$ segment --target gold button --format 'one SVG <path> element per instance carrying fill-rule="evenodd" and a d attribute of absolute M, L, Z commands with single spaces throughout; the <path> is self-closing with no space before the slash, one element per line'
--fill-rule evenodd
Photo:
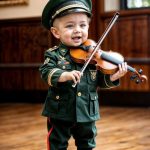
<path fill-rule="evenodd" d="M 76 95 L 81 96 L 81 92 L 77 92 L 79 93 Z"/>
<path fill-rule="evenodd" d="M 58 96 L 56 96 L 56 98 L 58 101 L 60 97 Z"/>
<path fill-rule="evenodd" d="M 65 69 L 67 67 L 64 66 L 61 68 Z"/>

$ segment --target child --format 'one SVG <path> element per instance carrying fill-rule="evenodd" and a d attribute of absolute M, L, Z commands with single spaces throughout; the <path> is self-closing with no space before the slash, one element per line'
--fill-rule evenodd
<path fill-rule="evenodd" d="M 119 85 L 119 79 L 126 74 L 127 70 L 127 64 L 125 63 L 119 65 L 119 71 L 112 75 L 107 75 L 96 69 L 95 65 L 88 65 L 82 76 L 80 71 L 83 65 L 84 64 L 79 64 L 73 61 L 71 57 L 69 52 L 70 48 L 84 47 L 83 44 L 88 38 L 88 33 L 89 25 L 91 17 L 91 9 L 92 7 L 91 0 L 50 0 L 45 7 L 42 16 L 42 23 L 47 29 L 51 31 L 55 38 L 60 40 L 60 46 L 51 48 L 45 52 L 45 61 L 43 65 L 39 69 L 41 73 L 42 78 L 48 83 L 49 87 L 47 96 L 42 114 L 48 118 L 47 124 L 48 130 L 48 150 L 67 150 L 68 145 L 68 141 L 72 135 L 75 140 L 75 143 L 77 147 L 77 150 L 92 150 L 96 145 L 95 141 L 95 137 L 97 133 L 95 123 L 95 121 L 100 118 L 99 113 L 99 105 L 98 100 L 97 87 L 104 88 L 110 88 L 115 87 Z M 75 83 L 77 84 L 75 88 L 71 86 Z"/>

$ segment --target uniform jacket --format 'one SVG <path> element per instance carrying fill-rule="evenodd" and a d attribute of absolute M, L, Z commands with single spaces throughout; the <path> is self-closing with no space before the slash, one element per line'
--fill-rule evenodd
<path fill-rule="evenodd" d="M 46 81 L 49 85 L 48 93 L 45 102 L 43 110 L 42 115 L 53 118 L 65 120 L 67 121 L 86 122 L 98 120 L 100 118 L 99 111 L 99 106 L 97 89 L 98 87 L 103 88 L 111 88 L 119 85 L 119 80 L 112 82 L 110 80 L 110 76 L 104 74 L 100 71 L 95 69 L 97 68 L 93 65 L 88 65 L 81 78 L 80 84 L 79 82 L 76 87 L 72 87 L 73 82 L 71 81 L 64 82 L 62 83 L 58 82 L 58 80 L 61 74 L 66 71 L 78 70 L 80 71 L 83 65 L 75 63 L 72 59 L 69 52 L 69 48 L 62 44 L 60 44 L 59 47 L 55 47 L 48 50 L 44 53 L 45 60 L 44 64 L 39 68 L 41 75 L 42 79 Z"/>

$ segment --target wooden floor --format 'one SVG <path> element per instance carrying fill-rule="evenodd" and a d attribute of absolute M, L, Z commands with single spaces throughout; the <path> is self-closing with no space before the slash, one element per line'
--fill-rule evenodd
<path fill-rule="evenodd" d="M 150 150 L 150 108 L 143 108 L 109 107 L 101 107 L 101 120 L 97 122 L 98 134 L 96 139 L 97 143 L 97 147 L 93 150 Z M 0 150 L 46 150 L 46 137 L 47 133 L 46 126 L 46 118 L 41 116 L 42 104 L 0 104 Z M 68 150 L 76 150 L 73 139 L 70 139 L 69 144 Z"/>

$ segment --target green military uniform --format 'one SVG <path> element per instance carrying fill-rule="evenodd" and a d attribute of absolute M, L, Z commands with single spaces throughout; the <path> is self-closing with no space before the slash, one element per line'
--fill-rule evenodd
<path fill-rule="evenodd" d="M 68 122 L 68 126 L 73 126 L 74 123 L 81 123 L 81 124 L 85 123 L 85 126 L 89 125 L 89 129 L 92 129 L 94 138 L 96 134 L 96 130 L 95 126 L 94 121 L 100 119 L 99 112 L 99 107 L 97 89 L 98 86 L 102 88 L 110 88 L 118 85 L 119 81 L 111 82 L 109 78 L 109 75 L 105 75 L 100 72 L 96 70 L 95 66 L 89 65 L 81 78 L 81 82 L 74 88 L 72 87 L 73 81 L 68 81 L 63 83 L 59 83 L 58 80 L 61 74 L 65 71 L 80 70 L 83 65 L 73 62 L 70 56 L 69 49 L 61 43 L 59 47 L 50 49 L 45 52 L 45 60 L 44 64 L 40 68 L 40 72 L 41 70 L 42 78 L 50 85 L 42 114 L 48 117 L 50 117 L 52 122 L 54 117 L 57 120 L 63 120 L 55 124 L 63 126 L 63 121 Z M 93 141 L 89 148 L 95 147 L 95 142 Z M 80 131 L 87 133 L 87 131 L 83 129 Z M 68 135 L 65 139 L 69 139 Z M 88 135 L 86 139 L 89 139 Z M 49 131 L 51 128 L 49 126 Z M 62 126 L 63 131 L 65 131 Z M 79 144 L 84 146 L 84 144 Z"/>
<path fill-rule="evenodd" d="M 54 150 L 67 150 L 68 141 L 71 135 L 75 138 L 75 142 L 79 150 L 90 150 L 95 147 L 95 140 L 96 132 L 95 121 L 100 118 L 99 111 L 99 104 L 98 100 L 97 87 L 104 88 L 111 88 L 119 85 L 119 80 L 112 82 L 110 80 L 110 76 L 104 74 L 100 71 L 98 71 L 94 65 L 88 65 L 84 72 L 80 82 L 76 87 L 72 87 L 73 81 L 62 82 L 58 82 L 59 78 L 63 72 L 68 71 L 76 70 L 80 71 L 83 65 L 74 62 L 70 56 L 69 47 L 67 47 L 61 43 L 58 47 L 51 48 L 45 52 L 45 61 L 43 65 L 39 69 L 41 73 L 42 78 L 49 84 L 48 94 L 45 102 L 43 110 L 42 115 L 48 117 L 48 129 L 49 133 L 48 140 L 50 141 L 49 145 L 49 149 Z M 65 13 L 69 9 L 74 10 L 74 12 L 86 12 L 89 16 L 91 13 L 91 0 L 80 0 L 76 1 L 72 0 L 62 0 L 62 4 L 67 3 L 67 7 L 65 11 L 58 11 L 56 15 L 56 13 L 52 13 L 50 8 L 56 6 L 55 0 L 52 0 L 46 5 L 42 19 L 43 25 L 48 29 L 52 26 L 53 18 L 48 18 L 48 14 L 53 14 L 54 18 L 61 13 Z M 59 10 L 65 7 L 66 5 L 61 6 L 63 7 L 59 7 Z M 46 21 L 46 13 L 48 19 Z"/>
<path fill-rule="evenodd" d="M 96 70 L 96 67 L 93 65 L 89 65 L 84 72 L 83 76 L 81 77 L 81 81 L 77 84 L 76 88 L 72 87 L 73 83 L 72 81 L 63 82 L 63 83 L 58 82 L 58 80 L 61 74 L 66 71 L 78 70 L 82 70 L 81 69 L 83 65 L 82 64 L 78 64 L 73 61 L 72 60 L 70 56 L 69 50 L 65 45 L 61 44 L 60 45 L 59 47 L 50 49 L 45 52 L 45 60 L 44 64 L 40 67 L 41 75 L 42 73 L 42 78 L 48 83 L 50 87 L 49 88 L 47 97 L 44 109 L 43 114 L 44 115 L 48 117 L 50 116 L 54 118 L 69 121 L 84 122 L 88 122 L 93 121 L 99 119 L 99 109 L 97 89 L 98 86 L 102 88 L 110 88 L 115 86 L 118 85 L 118 81 L 112 83 L 109 78 L 109 75 L 105 75 L 101 72 Z"/>

